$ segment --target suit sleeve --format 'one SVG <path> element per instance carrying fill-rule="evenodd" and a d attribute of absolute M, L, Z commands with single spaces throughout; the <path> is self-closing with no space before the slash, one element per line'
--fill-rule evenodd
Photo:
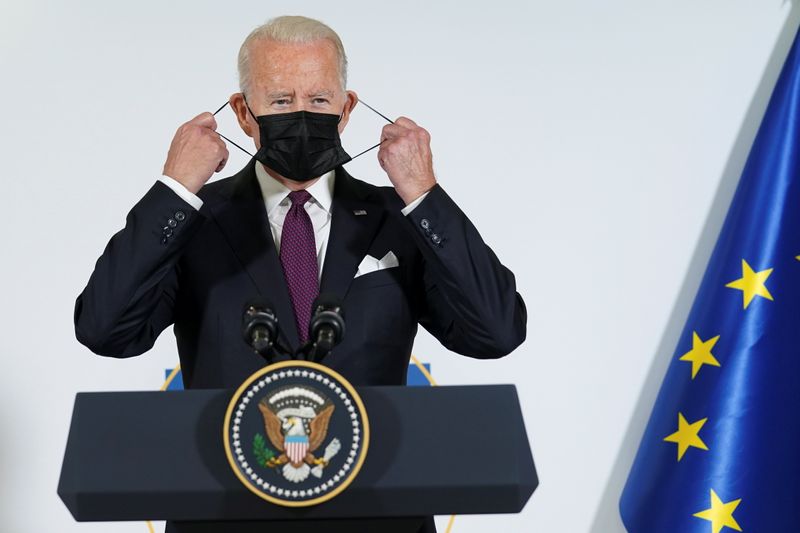
<path fill-rule="evenodd" d="M 129 357 L 143 353 L 152 347 L 159 334 L 173 322 L 173 310 L 178 287 L 178 261 L 185 246 L 202 223 L 205 216 L 159 180 L 128 213 L 125 227 L 113 236 L 98 260 L 86 287 L 76 300 L 74 315 L 76 338 L 96 354 L 116 357 Z"/>
<path fill-rule="evenodd" d="M 472 223 L 440 186 L 436 185 L 428 194 L 405 218 L 423 256 L 424 302 L 420 323 L 448 349 L 474 358 L 497 358 L 508 354 L 523 342 L 526 336 L 527 313 L 523 298 L 517 293 L 514 274 L 502 265 L 494 253 L 485 243 Z"/>

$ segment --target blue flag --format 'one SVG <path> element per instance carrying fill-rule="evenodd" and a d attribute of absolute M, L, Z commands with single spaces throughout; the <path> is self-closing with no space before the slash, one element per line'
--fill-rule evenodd
<path fill-rule="evenodd" d="M 620 501 L 621 518 L 630 533 L 723 533 L 736 531 L 781 533 L 800 532 L 800 54 L 797 35 L 771 98 L 683 332 L 661 388 Z"/>

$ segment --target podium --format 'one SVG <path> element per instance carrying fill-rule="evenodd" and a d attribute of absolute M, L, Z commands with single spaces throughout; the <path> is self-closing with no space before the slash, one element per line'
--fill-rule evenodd
<path fill-rule="evenodd" d="M 198 390 L 156 392 L 78 393 L 76 399 L 57 492 L 77 521 L 171 520 L 168 531 L 185 532 L 237 531 L 323 532 L 346 531 L 417 532 L 426 515 L 519 513 L 539 484 L 514 385 L 490 385 L 486 386 L 398 387 L 358 387 L 371 424 L 371 442 L 363 467 L 351 485 L 332 500 L 311 507 L 291 508 L 268 503 L 250 492 L 234 475 L 223 449 L 223 419 L 233 390 Z"/>

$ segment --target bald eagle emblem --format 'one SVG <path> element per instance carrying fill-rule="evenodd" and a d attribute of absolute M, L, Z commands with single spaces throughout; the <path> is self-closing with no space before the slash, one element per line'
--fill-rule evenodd
<path fill-rule="evenodd" d="M 261 464 L 265 467 L 279 469 L 285 479 L 293 483 L 301 483 L 311 475 L 320 478 L 324 469 L 340 450 L 341 444 L 339 440 L 333 437 L 327 445 L 321 458 L 315 455 L 325 441 L 328 433 L 329 422 L 336 406 L 321 393 L 305 386 L 294 386 L 281 389 L 262 399 L 258 404 L 258 408 L 262 415 L 265 430 L 268 440 L 278 453 L 270 454 L 254 449 L 254 453 L 262 458 Z M 259 440 L 255 440 L 254 448 L 260 448 Z"/>
<path fill-rule="evenodd" d="M 311 506 L 330 500 L 349 486 L 362 467 L 368 450 L 370 431 L 366 408 L 357 391 L 345 378 L 328 367 L 309 361 L 292 360 L 275 363 L 254 372 L 231 396 L 223 423 L 223 444 L 226 456 L 233 472 L 248 490 L 266 501 L 288 507 Z"/>

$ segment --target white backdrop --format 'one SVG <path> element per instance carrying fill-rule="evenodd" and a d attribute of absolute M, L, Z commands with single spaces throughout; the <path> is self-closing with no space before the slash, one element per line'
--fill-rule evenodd
<path fill-rule="evenodd" d="M 439 384 L 516 383 L 542 484 L 520 515 L 458 516 L 452 533 L 483 532 L 499 526 L 510 532 L 622 532 L 616 505 L 630 462 L 768 97 L 800 18 L 792 3 L 779 0 L 568 1 L 400 2 L 296 1 L 288 7 L 262 2 L 1 2 L 0 7 L 0 138 L 3 326 L 0 347 L 0 532 L 147 532 L 144 523 L 76 524 L 55 492 L 75 392 L 158 389 L 165 369 L 176 364 L 174 338 L 168 330 L 148 355 L 123 361 L 96 357 L 74 340 L 72 308 L 109 236 L 124 225 L 124 216 L 158 176 L 176 126 L 202 111 L 216 109 L 237 87 L 235 61 L 240 42 L 252 28 L 276 14 L 304 14 L 328 22 L 342 37 L 350 59 L 350 87 L 385 114 L 410 116 L 432 133 L 437 177 L 466 212 L 504 263 L 514 271 L 529 310 L 529 340 L 511 356 L 497 361 L 476 361 L 450 354 L 425 333 L 418 336 L 414 354 L 430 364 Z M 351 153 L 376 142 L 382 121 L 360 107 L 342 139 Z M 388 184 L 372 153 L 348 166 L 354 175 L 375 183 Z M 221 130 L 242 138 L 228 109 Z M 225 176 L 239 168 L 246 159 L 234 150 Z M 447 517 L 437 518 L 443 532 Z"/>

